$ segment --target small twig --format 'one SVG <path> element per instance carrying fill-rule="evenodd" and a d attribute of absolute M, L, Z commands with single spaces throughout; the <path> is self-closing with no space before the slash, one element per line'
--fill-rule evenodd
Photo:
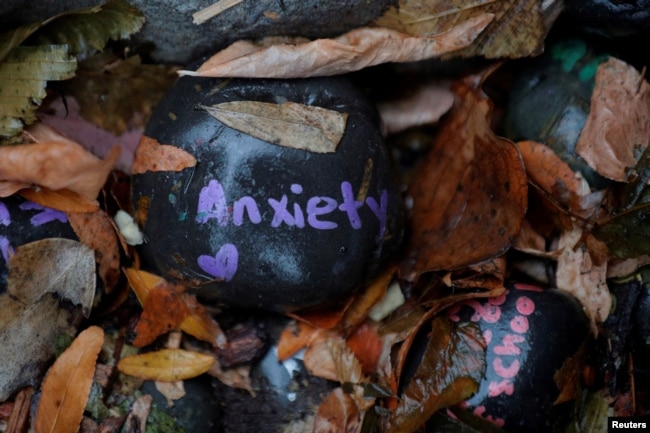
<path fill-rule="evenodd" d="M 198 25 L 203 23 L 216 16 L 228 9 L 242 2 L 244 0 L 220 0 L 215 3 L 193 14 L 193 23 Z"/>

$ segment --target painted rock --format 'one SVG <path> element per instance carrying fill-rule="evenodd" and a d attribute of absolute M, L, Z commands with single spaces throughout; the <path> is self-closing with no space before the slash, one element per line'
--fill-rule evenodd
<path fill-rule="evenodd" d="M 148 240 L 140 250 L 143 259 L 155 272 L 194 288 L 201 297 L 238 306 L 284 312 L 334 301 L 350 293 L 378 270 L 398 245 L 401 238 L 400 197 L 394 183 L 375 108 L 360 91 L 343 78 L 320 78 L 296 80 L 227 80 L 183 77 L 172 88 L 157 107 L 144 134 L 160 143 L 180 147 L 199 161 L 195 167 L 178 172 L 148 172 L 133 176 L 132 198 L 136 212 L 147 216 L 138 219 Z M 344 134 L 334 153 L 320 153 L 273 144 L 226 126 L 202 108 L 233 101 L 255 101 L 279 105 L 287 101 L 348 114 Z"/>
<path fill-rule="evenodd" d="M 15 195 L 5 198 L 0 198 L 0 293 L 6 288 L 7 267 L 8 259 L 16 247 L 45 238 L 59 238 L 78 239 L 63 212 L 44 207 Z"/>
<path fill-rule="evenodd" d="M 509 432 L 551 432 L 554 403 L 560 392 L 553 377 L 565 361 L 576 353 L 588 336 L 590 331 L 588 320 L 577 300 L 564 292 L 554 289 L 542 289 L 535 286 L 515 283 L 508 285 L 506 294 L 500 297 L 483 300 L 473 300 L 458 304 L 449 311 L 449 317 L 455 321 L 472 321 L 479 325 L 487 345 L 487 370 L 476 394 L 465 403 L 474 413 L 502 427 Z"/>
<path fill-rule="evenodd" d="M 597 52 L 583 41 L 575 38 L 552 44 L 545 54 L 534 60 L 520 73 L 510 93 L 504 123 L 504 134 L 513 141 L 532 140 L 545 144 L 551 148 L 575 171 L 579 171 L 593 188 L 599 189 L 608 186 L 608 181 L 596 173 L 575 150 L 578 139 L 589 114 L 591 94 L 595 83 L 595 74 L 599 64 L 609 57 Z"/>
<path fill-rule="evenodd" d="M 568 0 L 565 4 L 565 14 L 586 25 L 594 32 L 611 37 L 622 37 L 641 34 L 650 31 L 650 0 L 627 1 L 607 0 Z"/>

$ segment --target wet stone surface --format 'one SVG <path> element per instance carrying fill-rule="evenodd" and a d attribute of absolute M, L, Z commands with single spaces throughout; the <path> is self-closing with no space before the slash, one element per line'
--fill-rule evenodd
<path fill-rule="evenodd" d="M 280 311 L 287 311 L 333 302 L 349 294 L 378 270 L 397 247 L 401 239 L 401 204 L 380 130 L 377 112 L 359 91 L 343 78 L 328 78 L 293 80 L 223 80 L 183 77 L 156 108 L 145 134 L 161 143 L 180 147 L 197 158 L 196 167 L 178 172 L 149 172 L 133 177 L 133 202 L 136 210 L 147 209 L 143 230 L 148 240 L 140 250 L 145 263 L 165 277 L 179 280 L 196 289 L 201 297 L 238 306 Z M 271 144 L 226 126 L 199 107 L 240 100 L 280 103 L 287 101 L 348 113 L 345 133 L 335 153 L 317 153 Z"/>
<path fill-rule="evenodd" d="M 478 324 L 487 343 L 487 370 L 476 394 L 466 402 L 466 406 L 476 414 L 513 433 L 524 432 L 549 432 L 555 419 L 554 402 L 560 394 L 554 376 L 566 360 L 575 354 L 589 335 L 589 326 L 587 318 L 577 300 L 561 291 L 517 283 L 509 285 L 506 295 L 485 300 L 471 300 L 453 307 L 448 314 L 453 321 L 470 321 Z"/>
<path fill-rule="evenodd" d="M 7 268 L 8 260 L 16 247 L 45 238 L 59 238 L 78 239 L 63 212 L 44 207 L 24 199 L 17 195 L 6 198 L 0 198 L 0 293 L 6 288 Z"/>

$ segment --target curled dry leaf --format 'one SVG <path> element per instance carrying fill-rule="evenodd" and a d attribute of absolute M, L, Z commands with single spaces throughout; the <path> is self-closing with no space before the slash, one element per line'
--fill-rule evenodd
<path fill-rule="evenodd" d="M 540 2 L 536 0 L 509 0 L 505 1 L 483 0 L 441 0 L 433 2 L 426 0 L 400 0 L 398 6 L 392 6 L 376 21 L 378 25 L 398 30 L 411 35 L 426 36 L 446 31 L 457 23 L 478 15 L 488 13 L 494 14 L 494 20 L 470 47 L 452 55 L 468 56 L 482 55 L 488 58 L 508 57 L 513 58 L 528 56 L 541 52 L 546 32 L 546 28 Z"/>
<path fill-rule="evenodd" d="M 68 189 L 90 200 L 95 200 L 120 154 L 119 147 L 114 147 L 103 161 L 99 159 L 74 142 L 54 141 L 0 147 L 0 187 L 3 191 L 4 196 L 11 191 L 3 188 L 7 183 L 13 187 L 15 192 L 23 188 L 30 187 L 35 184 L 43 186 L 53 190 Z"/>
<path fill-rule="evenodd" d="M 45 207 L 59 210 L 66 213 L 80 213 L 93 212 L 99 210 L 99 203 L 95 200 L 90 200 L 70 190 L 65 189 L 54 191 L 44 187 L 37 188 L 28 188 L 20 190 L 18 193 L 26 199 Z"/>
<path fill-rule="evenodd" d="M 208 113 L 223 123 L 239 131 L 257 138 L 277 145 L 319 153 L 334 153 L 345 131 L 348 114 L 319 107 L 290 102 L 278 104 L 255 101 L 232 101 L 210 106 L 202 106 Z"/>
<path fill-rule="evenodd" d="M 104 341 L 104 331 L 96 326 L 91 326 L 79 334 L 68 349 L 58 358 L 50 369 L 43 383 L 35 421 L 35 433 L 63 433 L 74 432 L 78 430 L 89 395 L 95 370 L 96 360 Z"/>
<path fill-rule="evenodd" d="M 378 104 L 378 110 L 389 134 L 397 133 L 413 127 L 437 122 L 453 106 L 454 100 L 454 95 L 447 86 L 435 82 L 433 83 L 427 83 L 417 87 L 411 94 L 403 98 L 393 101 L 387 101 Z"/>
<path fill-rule="evenodd" d="M 607 61 L 599 65 L 596 75 L 594 90 L 592 94 L 590 112 L 576 145 L 576 152 L 584 158 L 598 173 L 607 178 L 623 182 L 628 180 L 631 168 L 635 167 L 641 155 L 648 145 L 648 138 L 650 134 L 650 86 L 643 76 L 631 66 L 611 56 Z"/>
<path fill-rule="evenodd" d="M 358 28 L 333 39 L 320 39 L 309 42 L 294 44 L 286 43 L 274 45 L 275 39 L 263 39 L 260 44 L 247 41 L 238 41 L 207 60 L 196 72 L 188 71 L 178 71 L 182 75 L 191 75 L 217 77 L 300 78 L 304 77 L 337 75 L 362 69 L 366 67 L 388 62 L 403 62 L 416 61 L 439 56 L 468 46 L 485 28 L 493 19 L 493 14 L 480 14 L 452 27 L 446 32 L 429 37 L 416 37 L 385 28 Z"/>
<path fill-rule="evenodd" d="M 130 356 L 121 359 L 118 364 L 118 370 L 124 374 L 148 380 L 167 382 L 171 382 L 193 378 L 205 373 L 210 369 L 214 362 L 214 358 L 210 355 L 178 349 L 164 349 L 159 351 Z"/>
<path fill-rule="evenodd" d="M 592 324 L 592 331 L 597 334 L 597 322 L 601 323 L 605 321 L 610 311 L 612 300 L 606 281 L 607 275 L 607 263 L 600 260 L 596 257 L 597 253 L 583 244 L 583 231 L 576 228 L 562 234 L 559 241 L 559 249 L 563 250 L 558 259 L 556 278 L 557 287 L 574 295 L 582 304 Z M 603 244 L 592 238 L 589 242 Z"/>
<path fill-rule="evenodd" d="M 131 174 L 141 174 L 150 171 L 180 171 L 186 168 L 194 167 L 197 162 L 195 157 L 176 146 L 161 144 L 156 140 L 147 136 L 142 136 L 139 144 L 135 152 L 134 159 L 131 170 Z"/>
<path fill-rule="evenodd" d="M 457 94 L 456 104 L 448 120 L 442 127 L 419 173 L 410 187 L 409 196 L 413 198 L 412 233 L 407 255 L 400 268 L 400 276 L 410 281 L 416 281 L 422 273 L 437 270 L 451 270 L 479 263 L 504 253 L 518 234 L 527 208 L 527 178 L 521 157 L 514 143 L 495 135 L 490 128 L 491 103 L 479 87 L 479 76 L 472 76 L 452 86 Z"/>

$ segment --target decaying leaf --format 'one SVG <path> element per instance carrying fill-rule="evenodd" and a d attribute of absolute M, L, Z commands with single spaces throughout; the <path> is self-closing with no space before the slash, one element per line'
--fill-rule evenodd
<path fill-rule="evenodd" d="M 458 403 L 468 398 L 477 390 L 485 369 L 485 343 L 478 327 L 472 325 L 456 326 L 444 317 L 437 317 L 432 324 L 431 337 L 425 350 L 422 360 L 400 399 L 400 403 L 392 416 L 390 433 L 413 432 L 438 410 Z"/>
<path fill-rule="evenodd" d="M 142 129 L 150 117 L 153 108 L 176 78 L 176 68 L 162 65 L 143 64 L 139 56 L 135 55 L 124 59 L 115 58 L 112 52 L 107 50 L 80 63 L 75 76 L 70 80 L 57 84 L 57 88 L 67 96 L 72 96 L 79 103 L 81 116 L 103 129 L 117 135 L 125 133 L 129 129 Z"/>
<path fill-rule="evenodd" d="M 611 56 L 607 61 L 600 64 L 597 70 L 589 115 L 576 145 L 576 150 L 598 173 L 607 178 L 626 183 L 649 142 L 650 132 L 650 85 L 635 68 Z"/>
<path fill-rule="evenodd" d="M 315 336 L 318 330 L 318 329 L 304 322 L 294 320 L 287 325 L 281 334 L 277 344 L 277 356 L 280 361 L 284 361 L 289 358 L 308 345 Z"/>
<path fill-rule="evenodd" d="M 378 104 L 378 109 L 389 135 L 400 132 L 412 127 L 435 123 L 453 106 L 454 100 L 454 94 L 450 91 L 448 87 L 440 83 L 434 82 L 420 85 L 410 94 L 406 97 L 395 100 L 382 102 Z"/>
<path fill-rule="evenodd" d="M 17 47 L 10 51 L 4 59 L 0 61 L 0 105 L 2 109 L 0 113 L 0 138 L 15 136 L 22 130 L 24 124 L 31 124 L 36 120 L 35 111 L 46 95 L 45 89 L 47 81 L 67 79 L 73 77 L 77 64 L 75 58 L 69 55 L 67 46 L 63 45 Z"/>
<path fill-rule="evenodd" d="M 85 316 L 89 317 L 95 294 L 95 264 L 93 251 L 75 240 L 56 238 L 48 238 L 22 245 L 16 248 L 15 254 L 9 260 L 9 275 L 7 279 L 7 292 L 14 298 L 27 305 L 31 304 L 47 293 L 53 293 L 71 302 L 75 305 L 80 305 Z"/>
<path fill-rule="evenodd" d="M 143 305 L 143 311 L 135 330 L 137 336 L 133 341 L 134 347 L 142 347 L 153 343 L 157 337 L 168 332 L 178 328 L 179 325 L 189 313 L 189 309 L 185 303 L 183 297 L 183 293 L 178 287 L 172 286 L 162 286 L 150 289 L 147 297 Z"/>
<path fill-rule="evenodd" d="M 22 189 L 17 193 L 30 201 L 36 203 L 42 206 L 68 213 L 82 213 L 93 212 L 99 210 L 99 203 L 95 200 L 90 200 L 72 191 L 65 189 L 54 191 L 43 186 L 38 188 L 28 188 Z"/>
<path fill-rule="evenodd" d="M 556 277 L 557 287 L 574 295 L 582 304 L 592 324 L 592 331 L 597 334 L 596 323 L 604 322 L 610 311 L 612 299 L 606 282 L 607 272 L 607 263 L 600 260 L 588 249 L 586 244 L 581 244 L 583 240 L 583 232 L 579 229 L 573 229 L 562 234 L 559 241 L 559 248 L 562 252 L 558 258 Z M 591 242 L 598 242 L 594 238 Z"/>
<path fill-rule="evenodd" d="M 195 157 L 176 146 L 161 144 L 156 140 L 147 136 L 143 136 L 136 150 L 131 171 L 132 174 L 141 174 L 150 171 L 180 171 L 186 168 L 194 167 L 197 161 Z"/>
<path fill-rule="evenodd" d="M 36 119 L 35 112 L 45 95 L 46 82 L 52 80 L 64 80 L 73 77 L 77 66 L 76 59 L 70 55 L 86 55 L 96 50 L 101 50 L 109 39 L 125 38 L 138 30 L 144 22 L 144 16 L 124 0 L 110 0 L 106 4 L 76 11 L 64 13 L 41 22 L 28 24 L 11 30 L 0 35 L 0 106 L 4 107 L 0 115 L 0 137 L 10 137 L 19 133 L 24 124 L 32 124 Z M 26 46 L 20 46 L 24 41 Z"/>
<path fill-rule="evenodd" d="M 232 101 L 210 106 L 200 106 L 211 115 L 223 123 L 239 131 L 257 138 L 277 145 L 319 153 L 334 153 L 345 131 L 348 114 L 315 106 L 311 106 L 287 101 L 282 104 L 278 104 L 255 101 Z"/>
<path fill-rule="evenodd" d="M 382 28 L 358 28 L 334 39 L 320 39 L 304 43 L 287 43 L 275 44 L 276 38 L 264 39 L 258 43 L 247 41 L 239 41 L 207 60 L 196 72 L 188 71 L 178 71 L 182 75 L 192 75 L 218 77 L 233 77 L 299 78 L 301 77 L 337 75 L 362 69 L 366 67 L 388 62 L 403 62 L 416 61 L 439 56 L 468 46 L 485 28 L 493 19 L 493 14 L 480 14 L 451 28 L 446 32 L 428 37 L 413 37 L 394 30 Z"/>
<path fill-rule="evenodd" d="M 35 433 L 61 433 L 76 432 L 79 427 L 91 388 L 97 357 L 104 342 L 104 333 L 102 329 L 96 326 L 91 326 L 80 333 L 70 346 L 56 361 L 49 371 L 42 385 L 42 390 L 35 421 Z"/>
<path fill-rule="evenodd" d="M 540 53 L 546 33 L 541 1 L 535 0 L 511 0 L 505 1 L 483 0 L 444 0 L 435 2 L 424 0 L 400 0 L 398 6 L 391 6 L 384 15 L 376 20 L 376 24 L 416 36 L 427 36 L 447 31 L 457 24 L 482 14 L 494 14 L 494 20 L 470 47 L 453 54 L 465 57 L 476 55 L 483 55 L 488 58 L 497 58 L 506 57 L 515 58 L 528 56 Z"/>
<path fill-rule="evenodd" d="M 94 212 L 84 213 L 68 213 L 67 216 L 70 224 L 82 243 L 90 247 L 96 252 L 95 256 L 98 264 L 98 273 L 104 284 L 104 290 L 109 294 L 117 283 L 119 278 L 120 256 L 118 239 L 116 231 L 110 218 L 103 210 L 98 210 Z"/>
<path fill-rule="evenodd" d="M 138 355 L 129 356 L 121 359 L 118 364 L 118 370 L 125 374 L 147 380 L 152 380 L 166 382 L 172 382 L 192 378 L 207 372 L 214 363 L 214 359 L 212 356 L 196 352 L 192 352 L 180 349 L 165 349 L 154 352 L 150 352 Z"/>
<path fill-rule="evenodd" d="M 455 84 L 454 89 L 457 94 L 457 102 L 447 122 L 443 125 L 435 142 L 422 166 L 422 170 L 410 187 L 409 195 L 413 200 L 412 233 L 407 255 L 400 268 L 400 276 L 410 281 L 416 281 L 421 273 L 437 270 L 451 270 L 478 263 L 500 255 L 508 249 L 520 230 L 527 207 L 527 180 L 522 159 L 514 143 L 495 135 L 490 129 L 491 103 L 479 88 L 479 77 L 473 76 Z"/>
<path fill-rule="evenodd" d="M 151 407 L 154 398 L 150 395 L 146 394 L 138 397 L 133 404 L 125 423 L 128 426 L 138 426 L 133 429 L 142 432 L 146 432 L 147 421 L 150 415 Z"/>
<path fill-rule="evenodd" d="M 12 193 L 35 184 L 43 186 L 53 190 L 68 189 L 84 197 L 89 200 L 94 201 L 105 182 L 117 159 L 120 151 L 118 147 L 114 147 L 105 159 L 101 160 L 90 153 L 78 144 L 69 140 L 60 139 L 56 141 L 25 144 L 0 147 L 0 187 L 7 182 L 19 186 Z"/>
<path fill-rule="evenodd" d="M 360 413 L 358 408 L 353 399 L 339 387 L 333 390 L 324 400 L 319 407 L 314 420 L 313 429 L 313 433 L 352 433 L 357 432 L 360 426 Z"/>

